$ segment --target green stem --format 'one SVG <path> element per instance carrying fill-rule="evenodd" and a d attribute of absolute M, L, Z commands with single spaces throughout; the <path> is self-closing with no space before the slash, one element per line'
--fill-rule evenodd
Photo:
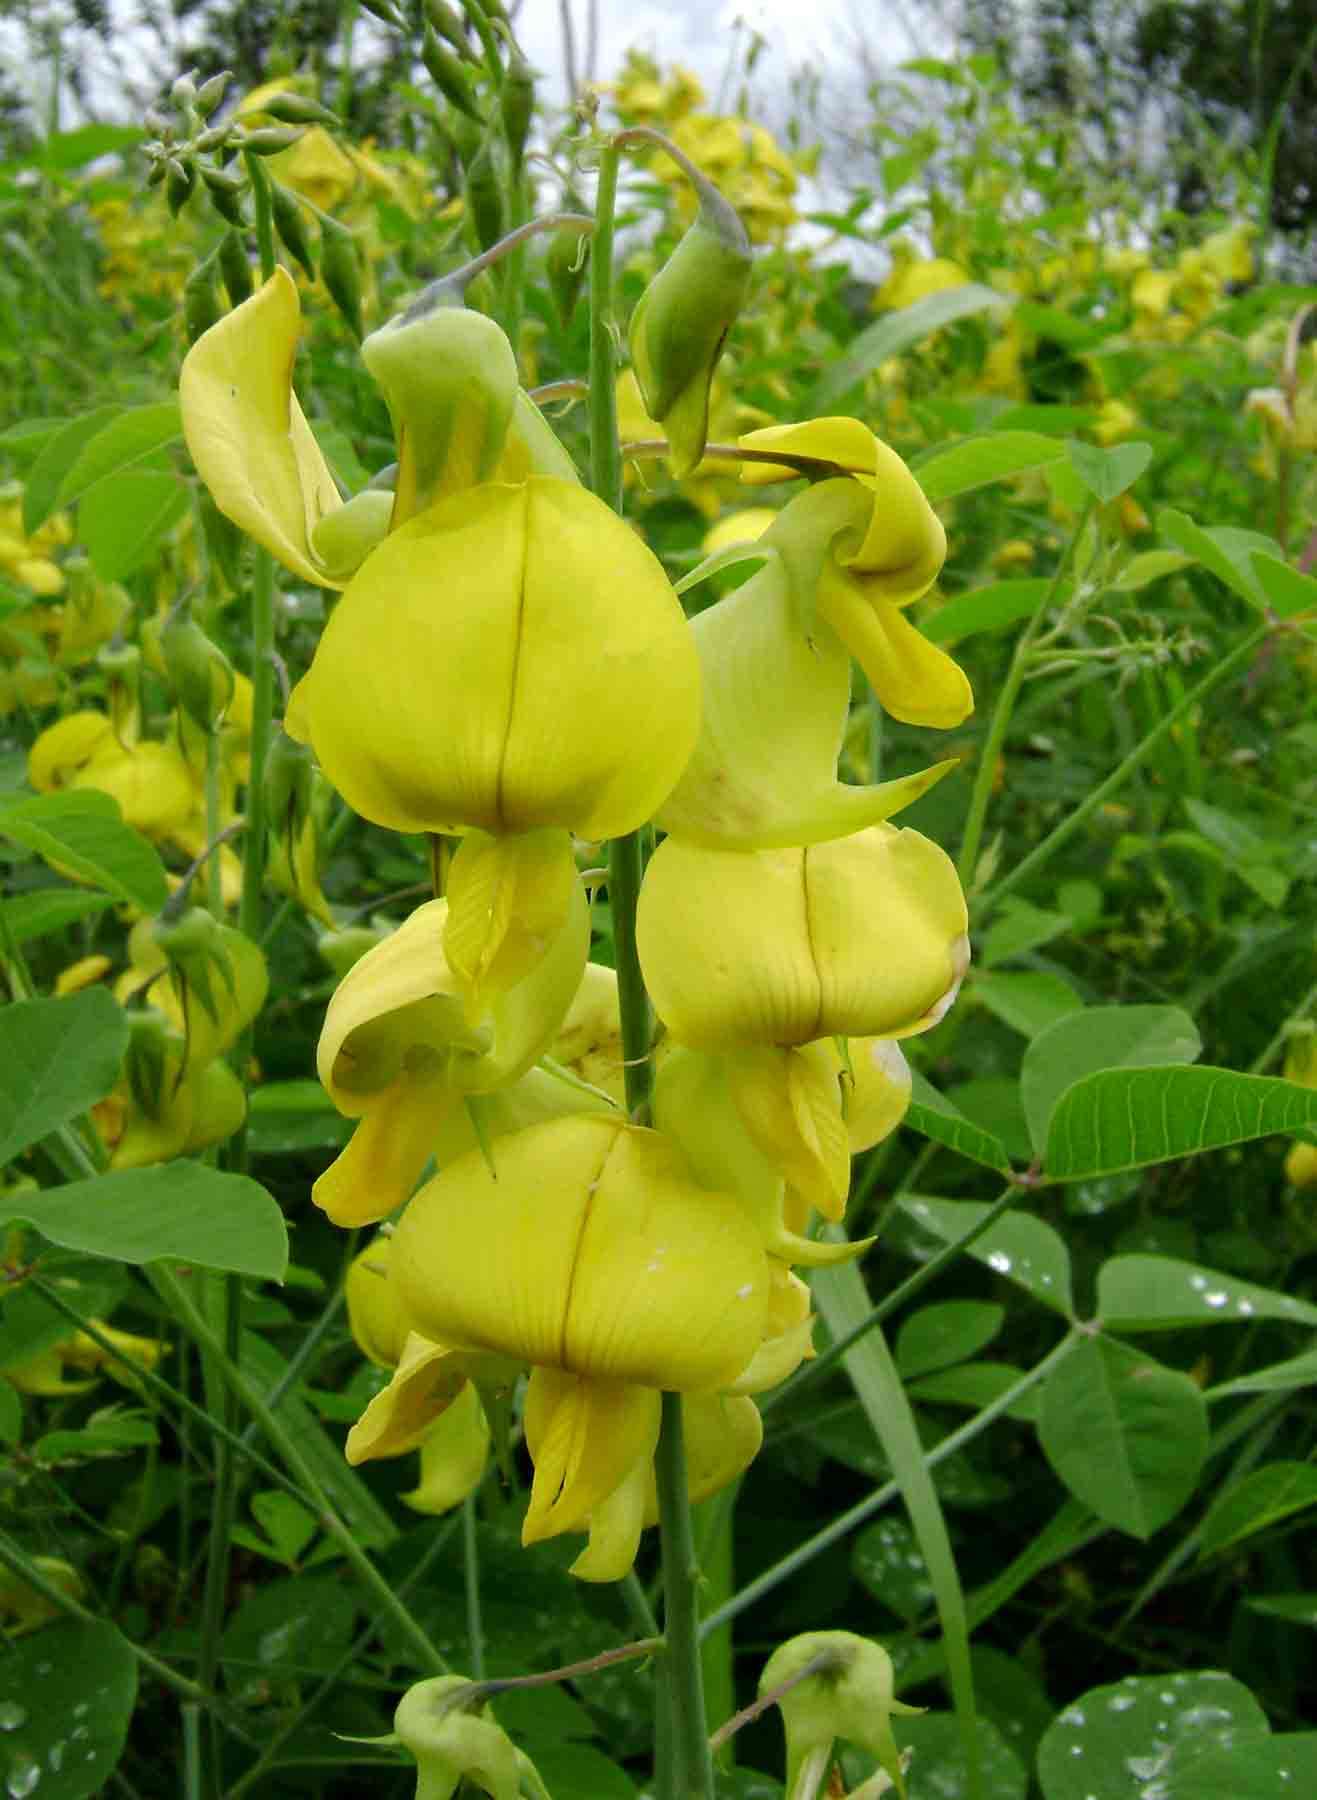
<path fill-rule="evenodd" d="M 1227 655 L 1135 746 L 1110 775 L 1034 849 L 979 897 L 976 922 L 981 925 L 988 912 L 1009 892 L 1038 871 L 1066 843 L 1085 826 L 1096 811 L 1108 801 L 1173 732 L 1178 723 L 1235 674 L 1250 660 L 1271 629 L 1269 622 L 1257 626 Z"/>
<path fill-rule="evenodd" d="M 252 591 L 252 717 L 250 737 L 250 768 L 245 800 L 247 828 L 244 836 L 243 881 L 239 918 L 240 929 L 256 943 L 262 940 L 262 889 L 266 853 L 264 772 L 271 741 L 276 678 L 274 662 L 274 583 L 273 560 L 269 552 L 258 546 L 254 548 Z"/>
<path fill-rule="evenodd" d="M 485 1641 L 481 1602 L 479 1550 L 477 1536 L 476 1494 L 472 1492 L 462 1503 L 464 1584 L 471 1674 L 475 1681 L 483 1680 L 485 1672 Z"/>
<path fill-rule="evenodd" d="M 206 811 L 206 844 L 215 847 L 223 827 L 221 817 L 221 782 L 222 774 L 219 731 L 213 728 L 207 733 L 206 746 L 205 805 Z M 218 848 L 213 848 L 206 862 L 206 904 L 213 917 L 223 923 L 225 915 L 222 888 L 221 858 Z"/>
<path fill-rule="evenodd" d="M 614 220 L 620 151 L 611 143 L 602 150 L 599 167 L 595 225 L 590 258 L 589 351 L 590 485 L 594 493 L 614 511 L 621 511 L 622 494 L 621 461 L 616 415 L 613 274 Z"/>
<path fill-rule="evenodd" d="M 721 1607 L 710 1613 L 699 1626 L 701 1639 L 766 1596 L 818 1556 L 900 1496 L 900 1484 L 892 1480 L 841 1515 L 747 1585 Z M 1073 1329 L 1032 1369 L 957 1430 L 940 1441 L 922 1460 L 930 1470 L 973 1440 L 1036 1385 L 1072 1350 L 1082 1334 Z"/>
<path fill-rule="evenodd" d="M 664 1633 L 667 1646 L 673 1737 L 667 1800 L 712 1800 L 714 1789 L 705 1710 L 697 1601 L 698 1567 L 695 1554 L 687 1481 L 681 1395 L 665 1392 L 662 1398 L 662 1426 L 654 1463 L 659 1505 L 664 1593 Z"/>
<path fill-rule="evenodd" d="M 311 1497 L 322 1527 L 337 1544 L 365 1588 L 410 1645 L 419 1667 L 432 1674 L 448 1673 L 446 1663 L 423 1629 L 399 1600 L 334 1507 L 289 1429 L 276 1417 L 260 1393 L 230 1357 L 176 1274 L 164 1264 L 155 1264 L 148 1271 L 152 1284 L 199 1349 L 213 1359 L 226 1385 L 255 1420 L 288 1469 Z"/>
<path fill-rule="evenodd" d="M 1282 1022 L 1267 1044 L 1249 1066 L 1248 1074 L 1262 1074 L 1285 1047 L 1286 1040 L 1293 1025 L 1309 1018 L 1317 1004 L 1317 982 L 1305 992 L 1300 1001 Z"/>
<path fill-rule="evenodd" d="M 254 217 L 254 225 L 261 267 L 262 281 L 269 281 L 276 267 L 276 254 L 269 177 L 262 158 L 244 151 L 243 159 L 246 173 L 250 182 Z"/>
<path fill-rule="evenodd" d="M 218 1670 L 229 1574 L 230 1541 L 235 1508 L 237 1462 L 231 1442 L 221 1439 L 215 1444 L 215 1493 L 210 1525 L 202 1605 L 198 1673 L 202 1687 L 213 1688 Z M 206 1278 L 212 1286 L 223 1326 L 225 1356 L 236 1365 L 240 1347 L 242 1295 L 241 1277 L 230 1273 L 217 1283 L 213 1275 Z M 217 1722 L 211 1719 L 210 1763 L 211 1787 L 216 1800 L 224 1800 L 219 1786 L 222 1751 Z M 221 1423 L 231 1432 L 235 1424 L 233 1393 L 222 1386 L 215 1399 Z M 218 1384 L 224 1382 L 223 1370 L 213 1371 Z"/>
<path fill-rule="evenodd" d="M 1008 672 L 998 696 L 987 737 L 980 753 L 958 864 L 958 875 L 966 890 L 972 887 L 999 756 L 1005 743 L 1015 705 L 1028 668 L 1029 651 L 1045 617 L 1053 606 L 1076 547 L 1094 509 L 1088 506 L 1043 596 L 1016 643 Z"/>

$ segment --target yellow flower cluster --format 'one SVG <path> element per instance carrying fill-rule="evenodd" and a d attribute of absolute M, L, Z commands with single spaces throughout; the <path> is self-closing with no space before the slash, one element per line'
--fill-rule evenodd
<path fill-rule="evenodd" d="M 458 837 L 443 893 L 351 965 L 330 1003 L 318 1052 L 320 1079 L 356 1132 L 313 1193 L 333 1221 L 353 1227 L 401 1215 L 355 1266 L 348 1300 L 362 1349 L 394 1374 L 348 1437 L 351 1460 L 422 1449 L 418 1507 L 452 1506 L 482 1476 L 492 1430 L 527 1370 L 521 1423 L 535 1471 L 524 1539 L 587 1532 L 575 1572 L 596 1581 L 624 1575 L 655 1509 L 653 1465 L 663 1391 L 683 1393 L 691 1493 L 710 1493 L 744 1469 L 761 1440 L 753 1394 L 782 1380 L 809 1351 L 809 1292 L 790 1267 L 837 1255 L 805 1234 L 811 1210 L 842 1216 L 851 1155 L 896 1127 L 909 1091 L 896 1039 L 937 1021 L 966 967 L 966 908 L 949 861 L 932 843 L 885 822 L 944 771 L 857 790 L 836 780 L 854 654 L 889 711 L 920 724 L 957 725 L 972 704 L 962 672 L 912 627 L 903 610 L 935 580 L 946 547 L 940 526 L 902 462 L 854 420 L 829 420 L 753 434 L 748 444 L 808 462 L 820 475 L 754 547 L 762 572 L 690 626 L 661 567 L 636 534 L 580 485 L 562 448 L 522 390 L 508 340 L 489 320 L 430 293 L 362 346 L 392 411 L 399 452 L 395 490 L 341 501 L 288 381 L 300 322 L 295 287 L 283 273 L 200 339 L 185 361 L 180 393 L 190 453 L 220 507 L 302 579 L 344 588 L 285 720 L 354 809 L 386 828 Z M 590 923 L 573 842 L 623 836 L 655 818 L 668 836 L 647 871 L 637 920 L 645 975 L 667 1030 L 651 1130 L 623 1111 L 616 979 L 587 961 Z"/>

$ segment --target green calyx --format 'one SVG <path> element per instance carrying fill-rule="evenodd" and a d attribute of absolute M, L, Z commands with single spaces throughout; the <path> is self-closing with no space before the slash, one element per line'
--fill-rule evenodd
<path fill-rule="evenodd" d="M 519 1800 L 520 1778 L 517 1749 L 489 1714 L 478 1686 L 462 1676 L 445 1676 L 418 1682 L 403 1696 L 394 1715 L 395 1736 L 418 1761 L 417 1800 L 450 1800 L 463 1785 L 494 1800 Z"/>
<path fill-rule="evenodd" d="M 904 1800 L 906 1793 L 902 1761 L 891 1730 L 892 1715 L 913 1715 L 923 1711 L 893 1698 L 894 1673 L 890 1655 L 877 1643 L 842 1630 L 801 1634 L 780 1647 L 766 1665 L 760 1680 L 760 1697 L 774 1696 L 783 1718 L 787 1741 L 787 1797 L 795 1800 L 807 1771 L 820 1774 L 838 1739 L 870 1751 Z"/>

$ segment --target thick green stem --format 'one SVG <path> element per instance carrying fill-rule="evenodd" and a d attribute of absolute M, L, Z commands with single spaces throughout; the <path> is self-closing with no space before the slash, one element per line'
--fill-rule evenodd
<path fill-rule="evenodd" d="M 288 1469 L 311 1498 L 323 1528 L 339 1547 L 361 1582 L 375 1600 L 382 1615 L 387 1616 L 411 1646 L 418 1667 L 431 1674 L 449 1673 L 444 1659 L 358 1543 L 351 1529 L 339 1516 L 293 1436 L 231 1357 L 196 1305 L 183 1282 L 164 1264 L 153 1265 L 148 1272 L 153 1285 L 182 1327 L 202 1351 L 213 1359 L 227 1387 L 255 1420 Z"/>
<path fill-rule="evenodd" d="M 664 1594 L 664 1633 L 667 1647 L 673 1738 L 666 1800 L 713 1800 L 713 1771 L 704 1701 L 697 1599 L 699 1572 L 695 1552 L 687 1482 L 681 1395 L 665 1392 L 662 1399 L 662 1430 L 654 1464 L 659 1504 Z"/>
<path fill-rule="evenodd" d="M 274 659 L 274 583 L 273 560 L 268 551 L 255 547 L 252 586 L 252 717 L 250 737 L 250 771 L 246 792 L 246 831 L 244 837 L 243 882 L 239 921 L 242 931 L 255 942 L 260 943 L 262 930 L 262 889 L 266 855 L 264 773 L 271 740 L 276 678 Z"/>
<path fill-rule="evenodd" d="M 222 922 L 224 918 L 221 857 L 216 844 L 224 825 L 221 816 L 221 790 L 222 774 L 220 737 L 217 729 L 212 728 L 207 734 L 205 795 L 206 815 L 206 842 L 211 848 L 206 864 L 206 906 L 213 916 Z"/>
<path fill-rule="evenodd" d="M 1084 514 L 1047 589 L 1016 643 L 1007 675 L 997 699 L 987 737 L 981 751 L 958 861 L 958 873 L 963 886 L 972 888 L 988 809 L 995 781 L 997 762 L 1005 742 L 1017 699 L 1028 668 L 1029 652 L 1044 619 L 1054 604 L 1064 575 L 1092 511 L 1091 506 Z"/>
<path fill-rule="evenodd" d="M 481 1599 L 479 1552 L 477 1533 L 476 1494 L 467 1495 L 462 1507 L 464 1577 L 470 1670 L 474 1681 L 483 1680 L 485 1672 L 485 1643 Z"/>
<path fill-rule="evenodd" d="M 590 369 L 590 485 L 594 493 L 616 512 L 621 510 L 622 491 L 620 446 L 618 441 L 615 386 L 613 271 L 614 220 L 620 151 L 611 143 L 602 150 L 599 168 L 595 226 L 590 258 Z"/>
<path fill-rule="evenodd" d="M 1037 872 L 1067 842 L 1087 825 L 1088 821 L 1171 735 L 1180 721 L 1249 662 L 1272 628 L 1267 622 L 1256 627 L 1141 740 L 1105 781 L 1101 783 L 1040 844 L 979 897 L 975 921 L 981 926 L 988 912 L 1010 891 Z"/>

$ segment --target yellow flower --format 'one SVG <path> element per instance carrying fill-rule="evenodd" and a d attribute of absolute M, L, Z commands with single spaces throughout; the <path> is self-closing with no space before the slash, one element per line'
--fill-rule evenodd
<path fill-rule="evenodd" d="M 463 1096 L 504 1088 L 525 1073 L 552 1040 L 578 987 L 588 944 L 588 911 L 582 890 L 574 883 L 565 921 L 543 958 L 525 978 L 494 998 L 485 1013 L 471 1019 L 461 985 L 444 954 L 447 901 L 425 903 L 392 935 L 353 964 L 331 1000 L 318 1048 L 320 1078 L 341 1113 L 362 1120 L 345 1150 L 315 1184 L 313 1198 L 337 1224 L 360 1225 L 385 1217 L 406 1200 L 434 1148 L 446 1116 L 460 1108 Z"/>
<path fill-rule="evenodd" d="M 702 546 L 707 556 L 735 545 L 752 542 L 760 538 L 774 523 L 779 515 L 776 509 L 767 507 L 751 507 L 737 510 L 719 519 L 704 535 Z"/>
<path fill-rule="evenodd" d="M 929 1028 L 953 1000 L 968 963 L 967 909 L 952 863 L 939 847 L 913 830 L 878 825 L 841 839 L 804 847 L 745 853 L 706 849 L 668 837 L 649 863 L 639 901 L 636 933 L 645 980 L 661 1018 L 680 1042 L 701 1049 L 792 1047 L 831 1036 L 898 1037 Z"/>
<path fill-rule="evenodd" d="M 964 285 L 972 279 L 967 271 L 955 262 L 945 258 L 919 258 L 908 254 L 898 259 L 887 279 L 875 293 L 873 304 L 878 309 L 901 309 L 929 296 Z"/>
<path fill-rule="evenodd" d="M 946 556 L 945 530 L 903 461 L 862 423 L 850 418 L 830 418 L 766 428 L 741 437 L 741 447 L 764 451 L 783 451 L 836 466 L 848 478 L 841 484 L 821 480 L 796 502 L 828 549 L 818 575 L 817 611 L 859 662 L 881 704 L 891 715 L 908 723 L 951 729 L 972 712 L 973 696 L 962 670 L 909 623 L 902 610 L 930 589 Z M 795 472 L 771 464 L 745 463 L 741 481 L 754 484 L 777 481 Z"/>
<path fill-rule="evenodd" d="M 1283 1072 L 1284 1079 L 1309 1088 L 1317 1088 L 1317 1033 L 1310 1029 L 1298 1032 L 1291 1038 L 1286 1055 Z M 1317 1186 L 1317 1146 L 1304 1142 L 1295 1142 L 1287 1153 L 1284 1169 L 1286 1179 L 1294 1188 L 1303 1189 Z"/>

